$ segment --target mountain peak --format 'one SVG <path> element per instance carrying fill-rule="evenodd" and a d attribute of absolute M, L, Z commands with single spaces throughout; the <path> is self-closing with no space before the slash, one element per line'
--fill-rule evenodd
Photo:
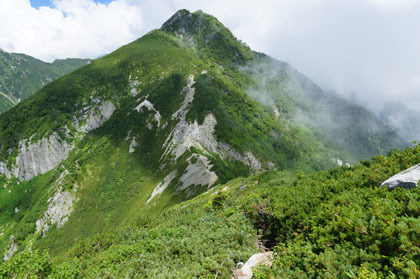
<path fill-rule="evenodd" d="M 232 34 L 230 30 L 226 27 L 215 17 L 200 10 L 193 13 L 185 9 L 183 9 L 178 11 L 168 20 L 163 24 L 160 30 L 169 33 L 193 43 L 200 53 L 202 57 L 207 56 L 211 56 L 219 60 L 232 62 L 242 64 L 244 63 L 253 57 L 253 53 L 247 46 L 242 43 Z"/>
<path fill-rule="evenodd" d="M 200 10 L 193 13 L 186 9 L 182 9 L 178 11 L 162 25 L 161 30 L 179 35 L 193 35 L 198 33 L 206 27 L 210 27 L 211 26 L 216 27 L 217 25 L 220 27 L 224 27 L 217 19 L 210 15 L 206 14 Z"/>

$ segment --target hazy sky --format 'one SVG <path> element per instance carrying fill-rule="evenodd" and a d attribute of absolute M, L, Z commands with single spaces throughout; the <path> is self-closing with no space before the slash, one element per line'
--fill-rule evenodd
<path fill-rule="evenodd" d="M 420 111 L 420 0 L 260 0 L 256 1 L 238 0 L 94 0 L 0 0 L 0 48 L 8 51 L 25 53 L 47 61 L 68 57 L 84 57 L 93 58 L 111 51 L 143 35 L 152 29 L 157 28 L 177 10 L 183 8 L 193 11 L 200 9 L 217 17 L 240 39 L 246 42 L 255 50 L 264 52 L 280 60 L 286 61 L 326 89 L 332 89 L 346 96 L 352 96 L 374 108 L 390 100 L 401 101 Z"/>

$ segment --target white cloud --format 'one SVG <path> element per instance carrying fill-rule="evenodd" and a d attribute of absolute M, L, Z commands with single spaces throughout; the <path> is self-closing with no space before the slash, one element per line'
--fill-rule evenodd
<path fill-rule="evenodd" d="M 256 50 L 265 52 L 281 60 L 286 61 L 324 87 L 333 89 L 345 95 L 352 95 L 374 107 L 388 100 L 399 100 L 420 108 L 420 34 L 417 29 L 420 24 L 420 0 L 262 0 L 258 1 L 244 0 L 214 0 L 210 1 L 188 0 L 116 0 L 107 5 L 98 4 L 91 0 L 54 0 L 55 8 L 44 7 L 38 10 L 31 7 L 28 0 L 0 0 L 0 47 L 8 51 L 23 52 L 45 60 L 68 57 L 95 57 L 111 51 L 143 35 L 152 29 L 157 28 L 178 9 L 185 8 L 193 11 L 201 9 L 217 17 L 232 30 L 234 34 Z"/>
<path fill-rule="evenodd" d="M 0 47 L 8 51 L 23 52 L 45 60 L 51 61 L 55 58 L 74 57 L 94 57 L 114 49 L 134 39 L 143 29 L 143 13 L 137 2 L 126 0 L 117 0 L 107 5 L 99 4 L 89 0 L 60 0 L 54 1 L 56 8 L 42 7 L 38 10 L 30 6 L 29 0 L 0 0 Z"/>

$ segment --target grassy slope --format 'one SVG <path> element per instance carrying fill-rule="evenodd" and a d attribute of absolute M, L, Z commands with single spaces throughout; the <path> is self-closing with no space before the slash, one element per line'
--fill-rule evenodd
<path fill-rule="evenodd" d="M 20 271 L 17 262 L 23 261 L 30 266 L 35 264 L 39 266 L 38 272 L 44 271 L 55 279 L 57 274 L 81 278 L 99 277 L 104 278 L 140 277 L 145 278 L 213 278 L 217 272 L 220 278 L 229 278 L 235 263 L 246 259 L 257 250 L 255 241 L 259 238 L 274 249 L 277 255 L 271 268 L 259 269 L 256 273 L 256 278 L 379 278 L 383 276 L 401 278 L 416 278 L 419 274 L 419 240 L 420 189 L 389 191 L 380 187 L 380 183 L 388 177 L 420 161 L 420 146 L 413 149 L 395 152 L 386 157 L 380 156 L 352 168 L 337 168 L 332 170 L 294 176 L 285 172 L 270 172 L 251 178 L 239 178 L 188 201 L 175 206 L 160 215 L 148 218 L 140 214 L 126 226 L 82 240 L 67 252 L 50 260 L 48 254 L 43 258 L 27 252 L 0 267 L 2 274 L 9 275 Z M 19 275 L 30 272 L 29 267 Z"/>
<path fill-rule="evenodd" d="M 144 71 L 138 72 L 147 93 L 157 91 L 156 98 L 165 93 L 178 94 L 184 85 L 184 78 L 191 67 L 192 57 L 180 49 L 175 47 L 172 40 L 167 40 L 165 34 L 156 32 L 126 47 L 67 76 L 60 79 L 44 88 L 38 93 L 2 116 L 0 120 L 8 129 L 3 129 L 1 136 L 8 138 L 4 142 L 14 142 L 36 132 L 39 137 L 52 132 L 63 126 L 71 120 L 71 114 L 77 110 L 77 104 L 88 98 L 92 89 L 99 84 L 103 84 L 105 79 L 115 81 L 107 89 L 105 98 L 111 99 L 121 107 L 103 128 L 96 131 L 84 140 L 76 143 L 77 147 L 66 162 L 60 167 L 31 181 L 23 182 L 18 185 L 16 181 L 7 181 L 7 188 L 0 188 L 0 194 L 3 198 L 2 217 L 4 217 L 0 225 L 7 225 L 8 229 L 3 236 L 2 247 L 4 249 L 10 235 L 18 233 L 18 243 L 25 244 L 34 237 L 35 221 L 40 218 L 47 205 L 46 199 L 55 191 L 54 182 L 65 168 L 71 172 L 65 183 L 70 187 L 77 182 L 83 189 L 80 194 L 81 198 L 77 211 L 69 222 L 71 231 L 62 230 L 58 233 L 64 244 L 77 232 L 76 236 L 83 237 L 119 224 L 124 217 L 129 217 L 131 209 L 135 211 L 139 204 L 143 205 L 160 178 L 154 174 L 155 166 L 150 166 L 150 160 L 145 149 L 153 149 L 153 143 L 163 145 L 164 133 L 160 139 L 151 140 L 155 131 L 149 131 L 145 124 L 148 115 L 133 111 L 133 97 L 129 97 L 127 62 L 135 57 L 136 66 Z M 130 129 L 133 136 L 138 134 L 138 141 L 148 143 L 141 146 L 139 151 L 129 157 L 128 150 L 129 142 L 123 141 Z M 168 72 L 168 82 L 163 81 L 158 84 L 150 82 L 163 70 Z M 164 108 L 160 107 L 163 119 L 168 118 L 174 111 L 176 107 L 168 107 L 166 113 Z M 176 68 L 178 85 L 174 85 L 168 68 Z M 40 103 L 49 104 L 55 103 L 56 111 L 43 109 Z M 24 193 L 24 189 L 32 187 L 41 193 L 36 195 L 31 191 Z M 53 249 L 58 247 L 45 240 L 45 245 Z M 15 206 L 21 210 L 19 214 L 14 214 Z M 51 239 L 56 239 L 54 230 L 51 234 Z M 163 90 L 165 86 L 175 91 Z M 80 86 L 82 77 L 85 82 Z M 28 203 L 27 198 L 35 202 Z M 98 222 L 92 226 L 92 220 Z M 59 91 L 55 88 L 66 88 Z M 99 192 L 103 196 L 98 199 Z M 162 102 L 162 106 L 169 104 Z M 75 104 L 69 101 L 74 100 Z"/>

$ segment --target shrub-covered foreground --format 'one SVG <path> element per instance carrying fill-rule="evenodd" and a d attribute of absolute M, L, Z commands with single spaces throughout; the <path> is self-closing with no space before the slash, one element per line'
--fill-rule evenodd
<path fill-rule="evenodd" d="M 420 278 L 420 189 L 398 189 L 391 191 L 380 187 L 380 183 L 393 174 L 420 162 L 420 145 L 415 148 L 393 152 L 386 156 L 380 156 L 351 168 L 344 167 L 310 174 L 294 174 L 283 172 L 269 172 L 247 179 L 239 178 L 221 186 L 216 187 L 192 200 L 177 205 L 155 217 L 149 218 L 140 216 L 126 228 L 92 236 L 59 255 L 51 256 L 45 251 L 28 251 L 18 254 L 0 266 L 0 276 L 7 278 L 216 278 L 230 278 L 236 262 L 245 261 L 249 256 L 258 251 L 257 244 L 258 239 L 274 249 L 275 257 L 271 268 L 259 268 L 255 274 L 257 278 Z"/>
<path fill-rule="evenodd" d="M 411 278 L 420 278 L 420 189 L 397 189 L 393 191 L 380 187 L 380 183 L 390 176 L 420 162 L 420 149 L 418 145 L 416 148 L 390 154 L 388 157 L 381 156 L 369 161 L 362 161 L 360 166 L 352 168 L 339 168 L 314 174 L 309 176 L 301 176 L 291 185 L 284 187 L 271 183 L 273 187 L 264 189 L 257 204 L 258 210 L 250 212 L 256 220 L 263 218 L 263 223 L 268 226 L 265 233 L 268 238 L 273 238 L 277 244 L 274 249 L 276 255 L 271 269 L 260 269 L 257 278 Z"/>

